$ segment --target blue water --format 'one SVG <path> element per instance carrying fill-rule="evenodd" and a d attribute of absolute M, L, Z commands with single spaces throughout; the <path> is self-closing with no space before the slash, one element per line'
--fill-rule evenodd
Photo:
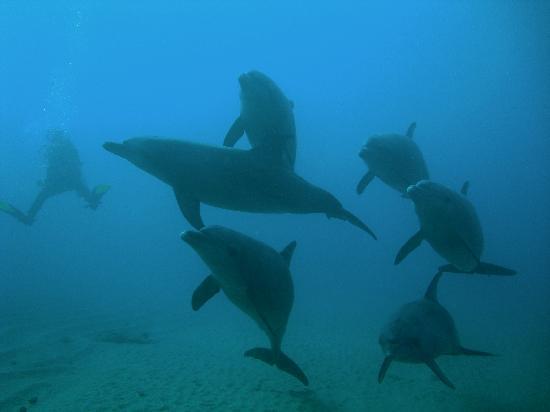
<path fill-rule="evenodd" d="M 172 1 L 161 2 L 7 1 L 0 2 L 0 198 L 26 210 L 38 191 L 36 182 L 44 178 L 43 149 L 48 128 L 66 128 L 79 151 L 87 183 L 113 186 L 95 213 L 71 192 L 48 200 L 31 228 L 4 214 L 0 214 L 0 410 L 7 410 L 166 410 L 303 410 L 545 410 L 549 401 L 550 285 L 550 171 L 550 4 L 546 2 L 334 2 Z M 102 149 L 102 143 L 143 135 L 167 136 L 219 146 L 240 109 L 238 76 L 254 68 L 268 74 L 294 102 L 298 144 L 296 173 L 328 191 L 375 230 L 380 239 L 376 242 L 349 224 L 319 215 L 266 215 L 235 212 L 202 206 L 205 224 L 221 224 L 251 235 L 279 250 L 292 240 L 299 242 L 291 267 L 297 296 L 283 345 L 310 377 L 309 390 L 273 368 L 241 357 L 244 350 L 265 343 L 265 336 L 221 295 L 198 313 L 191 312 L 189 296 L 209 271 L 193 250 L 179 239 L 179 233 L 191 228 L 180 213 L 169 187 Z M 413 120 L 418 124 L 415 135 L 434 180 L 458 190 L 465 180 L 471 181 L 469 197 L 478 212 L 485 235 L 485 259 L 519 270 L 514 278 L 448 275 L 440 283 L 440 301 L 453 314 L 464 345 L 500 354 L 494 359 L 448 358 L 440 363 L 458 389 L 449 391 L 422 365 L 395 364 L 381 386 L 375 380 L 383 356 L 377 334 L 389 316 L 402 304 L 421 297 L 437 266 L 445 262 L 425 243 L 396 268 L 392 261 L 398 249 L 419 227 L 412 204 L 377 179 L 358 197 L 354 187 L 367 168 L 357 154 L 369 136 L 379 133 L 403 133 Z M 147 332 L 151 345 L 107 344 L 102 336 L 116 329 L 137 338 Z M 248 148 L 244 138 L 236 146 Z"/>

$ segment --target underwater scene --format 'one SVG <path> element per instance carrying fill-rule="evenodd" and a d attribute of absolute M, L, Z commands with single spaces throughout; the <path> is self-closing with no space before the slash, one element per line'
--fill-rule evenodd
<path fill-rule="evenodd" d="M 170 0 L 164 1 L 2 0 L 0 10 L 0 412 L 198 411 L 291 412 L 420 411 L 549 411 L 550 404 L 550 1 L 336 1 Z"/>

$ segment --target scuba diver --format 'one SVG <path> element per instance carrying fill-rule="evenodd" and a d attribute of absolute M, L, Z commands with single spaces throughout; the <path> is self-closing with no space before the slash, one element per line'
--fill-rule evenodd
<path fill-rule="evenodd" d="M 97 209 L 104 194 L 110 189 L 110 185 L 99 185 L 90 190 L 84 180 L 81 170 L 81 162 L 76 148 L 72 143 L 64 130 L 59 130 L 55 129 L 48 132 L 48 137 L 49 141 L 46 147 L 45 154 L 47 166 L 47 172 L 45 180 L 38 183 L 42 188 L 36 197 L 26 214 L 7 202 L 0 201 L 0 210 L 12 216 L 21 222 L 27 225 L 31 225 L 34 221 L 37 214 L 42 207 L 45 201 L 50 197 L 71 191 L 75 191 L 79 197 L 83 198 L 87 203 L 87 207 L 93 210 Z"/>

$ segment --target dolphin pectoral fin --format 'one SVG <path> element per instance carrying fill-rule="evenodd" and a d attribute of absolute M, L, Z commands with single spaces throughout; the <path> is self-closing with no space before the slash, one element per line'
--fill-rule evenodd
<path fill-rule="evenodd" d="M 233 147 L 237 142 L 243 135 L 245 130 L 244 126 L 244 122 L 243 122 L 241 117 L 237 117 L 237 118 L 232 125 L 228 131 L 225 137 L 223 145 L 229 147 Z"/>
<path fill-rule="evenodd" d="M 365 189 L 372 180 L 374 179 L 375 175 L 372 171 L 369 170 L 361 179 L 358 184 L 356 188 L 356 192 L 361 195 Z"/>
<path fill-rule="evenodd" d="M 279 352 L 277 356 L 275 354 L 273 350 L 266 348 L 256 347 L 245 352 L 244 356 L 254 358 L 262 361 L 272 366 L 274 365 L 282 371 L 298 379 L 303 385 L 308 386 L 309 384 L 308 378 L 298 365 L 290 358 L 282 352 Z"/>
<path fill-rule="evenodd" d="M 280 253 L 280 254 L 283 258 L 287 264 L 287 266 L 290 266 L 290 264 L 294 251 L 296 247 L 297 243 L 296 241 L 291 241 Z"/>
<path fill-rule="evenodd" d="M 512 276 L 518 273 L 514 270 L 510 269 L 500 266 L 484 262 L 480 262 L 474 271 L 476 273 L 487 275 Z"/>
<path fill-rule="evenodd" d="M 27 225 L 31 225 L 33 223 L 33 219 L 31 218 L 21 211 L 14 206 L 7 202 L 1 201 L 0 202 L 0 211 L 4 212 L 12 216 L 19 221 Z"/>
<path fill-rule="evenodd" d="M 200 201 L 193 199 L 189 199 L 179 192 L 175 190 L 176 199 L 181 212 L 188 221 L 195 229 L 199 230 L 204 227 L 204 224 L 201 217 L 200 212 Z"/>
<path fill-rule="evenodd" d="M 426 364 L 439 379 L 446 385 L 452 389 L 455 389 L 455 387 L 442 371 L 437 364 L 434 359 L 430 359 L 425 362 Z"/>
<path fill-rule="evenodd" d="M 382 383 L 386 373 L 390 366 L 392 362 L 393 358 L 392 356 L 386 356 L 380 368 L 378 375 L 378 383 Z"/>
<path fill-rule="evenodd" d="M 202 282 L 194 291 L 192 297 L 192 309 L 195 311 L 199 310 L 206 302 L 220 291 L 220 287 L 219 284 L 213 276 L 209 274 Z"/>
<path fill-rule="evenodd" d="M 459 354 L 474 356 L 496 356 L 494 354 L 482 351 L 474 350 L 462 347 L 460 347 L 459 352 Z"/>
<path fill-rule="evenodd" d="M 402 261 L 414 250 L 420 245 L 424 238 L 420 229 L 419 231 L 412 236 L 399 250 L 394 261 L 394 265 L 398 265 Z"/>
<path fill-rule="evenodd" d="M 412 122 L 409 126 L 406 132 L 406 136 L 412 139 L 413 138 L 416 127 L 416 122 Z"/>
<path fill-rule="evenodd" d="M 377 237 L 371 229 L 357 217 L 347 210 L 342 208 L 339 214 L 327 214 L 328 218 L 333 217 L 343 220 L 347 221 L 353 225 L 361 229 L 366 232 L 377 241 Z"/>

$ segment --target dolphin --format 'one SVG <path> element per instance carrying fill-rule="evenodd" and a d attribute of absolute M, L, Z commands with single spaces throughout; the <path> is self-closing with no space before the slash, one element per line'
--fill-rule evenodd
<path fill-rule="evenodd" d="M 294 299 L 294 289 L 289 266 L 296 245 L 295 241 L 291 242 L 279 253 L 266 244 L 240 233 L 221 226 L 207 226 L 198 231 L 186 231 L 180 237 L 196 251 L 212 272 L 193 293 L 192 308 L 196 311 L 213 296 L 222 290 L 231 302 L 256 322 L 259 327 L 266 333 L 271 345 L 271 349 L 258 347 L 246 351 L 245 356 L 258 359 L 291 375 L 307 386 L 309 382 L 305 374 L 295 362 L 282 352 L 281 345 Z"/>
<path fill-rule="evenodd" d="M 398 264 L 425 239 L 439 255 L 448 261 L 448 265 L 441 266 L 439 270 L 444 272 L 465 273 L 474 273 L 490 275 L 514 275 L 517 271 L 480 261 L 484 245 L 482 229 L 476 212 L 473 205 L 466 197 L 470 182 L 465 182 L 460 194 L 440 184 L 428 180 L 424 180 L 408 187 L 406 196 L 411 198 L 414 203 L 421 227 L 400 249 L 395 259 L 395 264 Z"/>
<path fill-rule="evenodd" d="M 263 150 L 272 156 L 273 164 L 294 168 L 296 153 L 296 136 L 295 123 L 293 111 L 294 103 L 287 98 L 275 82 L 263 73 L 253 70 L 240 76 L 238 80 L 240 85 L 241 112 L 228 131 L 224 141 L 224 146 L 233 147 L 246 131 L 251 147 Z"/>
<path fill-rule="evenodd" d="M 127 140 L 122 143 L 107 142 L 103 146 L 106 150 L 125 159 L 171 186 L 174 190 L 179 207 L 184 216 L 196 230 L 204 226 L 200 213 L 200 202 L 217 207 L 233 210 L 260 213 L 324 213 L 328 216 L 347 221 L 367 232 L 376 239 L 374 233 L 358 218 L 345 209 L 335 197 L 326 191 L 308 182 L 287 168 L 276 168 L 265 164 L 265 158 L 254 149 L 248 150 L 216 147 L 185 141 L 160 138 L 141 137 Z"/>
<path fill-rule="evenodd" d="M 493 356 L 489 353 L 465 348 L 461 346 L 458 334 L 453 319 L 447 310 L 437 300 L 437 284 L 443 272 L 438 272 L 432 280 L 423 298 L 402 306 L 383 329 L 379 337 L 379 342 L 386 357 L 381 366 L 378 377 L 378 382 L 381 383 L 392 361 L 411 363 L 425 363 L 444 384 L 453 389 L 455 388 L 436 363 L 435 359 L 441 355 L 464 355 Z"/>
<path fill-rule="evenodd" d="M 67 135 L 66 130 L 53 129 L 48 131 L 49 142 L 45 149 L 47 167 L 46 178 L 38 184 L 41 189 L 27 212 L 24 213 L 8 202 L 0 201 L 0 210 L 12 216 L 24 224 L 31 225 L 34 221 L 36 216 L 46 200 L 54 196 L 67 192 L 73 191 L 87 202 L 87 207 L 93 210 L 97 209 L 104 194 L 110 189 L 109 185 L 101 184 L 89 189 L 82 174 L 80 157 L 76 148 Z"/>
<path fill-rule="evenodd" d="M 377 176 L 386 184 L 401 193 L 405 193 L 408 186 L 415 184 L 421 180 L 429 179 L 427 167 L 422 154 L 417 144 L 413 140 L 413 136 L 417 125 L 414 121 L 409 127 L 405 135 L 394 134 L 376 135 L 370 137 L 360 152 L 359 156 L 365 161 L 368 167 L 368 171 L 361 179 L 358 184 L 356 189 L 358 194 L 362 193 L 370 182 Z"/>

